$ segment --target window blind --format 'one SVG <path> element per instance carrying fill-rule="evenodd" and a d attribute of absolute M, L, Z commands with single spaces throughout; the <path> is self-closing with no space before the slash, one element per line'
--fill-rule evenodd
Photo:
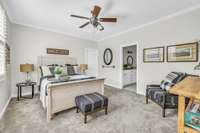
<path fill-rule="evenodd" d="M 5 47 L 6 41 L 7 31 L 6 16 L 5 12 L 1 5 L 0 6 L 0 75 L 1 77 L 5 74 L 6 70 L 6 63 L 5 59 L 6 55 L 6 51 Z"/>
<path fill-rule="evenodd" d="M 0 42 L 0 76 L 4 75 L 5 73 L 5 48 L 3 42 Z"/>
<path fill-rule="evenodd" d="M 6 19 L 6 15 L 4 10 L 0 4 L 0 40 L 4 42 L 5 43 L 6 42 L 7 30 Z"/>

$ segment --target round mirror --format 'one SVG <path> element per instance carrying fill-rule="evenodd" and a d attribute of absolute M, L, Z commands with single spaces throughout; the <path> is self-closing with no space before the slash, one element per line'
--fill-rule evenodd
<path fill-rule="evenodd" d="M 127 64 L 130 66 L 134 65 L 133 64 L 133 57 L 132 56 L 128 56 L 127 59 Z"/>
<path fill-rule="evenodd" d="M 110 65 L 112 62 L 113 56 L 112 52 L 110 48 L 106 48 L 108 49 L 105 49 L 103 57 L 104 58 L 104 62 L 106 65 Z"/>

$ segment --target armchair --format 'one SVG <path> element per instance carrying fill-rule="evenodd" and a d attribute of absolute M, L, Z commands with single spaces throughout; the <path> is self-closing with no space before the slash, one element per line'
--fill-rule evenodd
<path fill-rule="evenodd" d="M 146 92 L 146 104 L 148 104 L 148 100 L 150 99 L 151 100 L 157 104 L 162 108 L 162 116 L 165 117 L 165 109 L 170 109 L 177 108 L 178 106 L 178 96 L 169 93 L 168 90 L 177 83 L 179 82 L 186 77 L 186 73 L 172 72 L 166 76 L 165 80 L 162 81 L 160 85 L 153 84 L 149 85 L 147 85 Z"/>

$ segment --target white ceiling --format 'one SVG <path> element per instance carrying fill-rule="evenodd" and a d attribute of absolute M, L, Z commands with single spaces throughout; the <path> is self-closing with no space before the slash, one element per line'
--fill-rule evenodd
<path fill-rule="evenodd" d="M 12 22 L 16 23 L 35 27 L 66 34 L 82 38 L 93 40 L 100 40 L 111 35 L 122 32 L 134 27 L 137 27 L 174 13 L 191 8 L 200 4 L 200 0 L 1 0 L 6 8 L 9 16 Z M 73 18 L 69 18 L 70 14 L 74 14 L 86 16 L 91 16 L 90 11 L 93 9 L 94 5 L 98 5 L 102 7 L 100 17 L 117 17 L 119 21 L 115 24 L 111 23 L 103 23 L 105 30 L 100 32 L 95 31 L 90 25 L 83 29 L 77 28 L 82 24 L 86 22 L 86 20 L 79 19 Z"/>

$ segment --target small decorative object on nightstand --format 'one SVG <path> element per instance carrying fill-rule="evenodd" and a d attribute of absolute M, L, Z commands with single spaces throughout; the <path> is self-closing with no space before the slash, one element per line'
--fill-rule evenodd
<path fill-rule="evenodd" d="M 19 102 L 20 98 L 28 98 L 29 99 L 34 97 L 34 87 L 36 84 L 36 82 L 32 82 L 28 81 L 30 82 L 25 82 L 17 83 L 16 85 L 18 89 L 18 92 L 17 99 Z M 22 87 L 27 87 L 30 86 L 32 87 L 32 97 L 26 97 L 22 96 Z"/>
<path fill-rule="evenodd" d="M 85 75 L 85 71 L 88 69 L 88 65 L 86 64 L 80 64 L 80 69 L 83 75 L 84 73 Z"/>
<path fill-rule="evenodd" d="M 32 64 L 20 64 L 20 72 L 26 72 L 27 73 L 26 82 L 31 82 L 31 80 L 29 76 L 29 73 L 34 71 L 34 65 Z"/>

